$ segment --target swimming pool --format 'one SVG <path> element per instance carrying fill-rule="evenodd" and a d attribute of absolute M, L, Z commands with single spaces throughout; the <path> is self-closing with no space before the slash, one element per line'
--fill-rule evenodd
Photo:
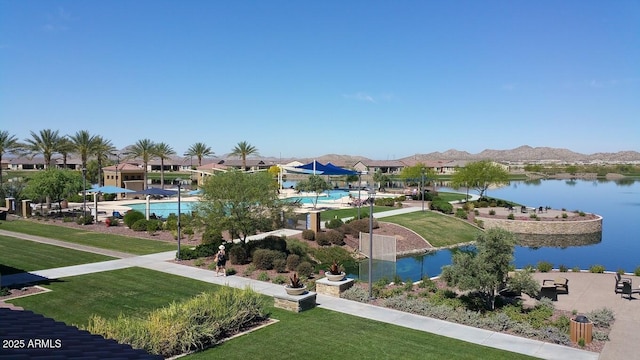
<path fill-rule="evenodd" d="M 172 213 L 177 215 L 178 211 L 178 202 L 150 202 L 150 213 L 155 213 L 157 216 L 165 218 L 169 216 Z M 180 213 L 189 213 L 193 210 L 194 206 L 198 202 L 194 201 L 181 201 L 180 206 Z M 125 205 L 132 209 L 145 213 L 146 211 L 146 203 L 138 203 L 136 204 L 131 204 Z"/>

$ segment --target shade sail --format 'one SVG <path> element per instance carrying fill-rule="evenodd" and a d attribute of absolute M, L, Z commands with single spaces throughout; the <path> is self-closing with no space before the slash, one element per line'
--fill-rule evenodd
<path fill-rule="evenodd" d="M 101 186 L 103 187 L 98 187 L 92 188 L 87 190 L 87 193 L 96 193 L 111 194 L 128 193 L 132 193 L 135 191 L 128 189 L 115 186 Z"/>
<path fill-rule="evenodd" d="M 170 190 L 158 188 L 147 188 L 149 189 L 134 192 L 134 194 L 150 195 L 155 196 L 174 196 L 178 194 L 178 190 Z"/>
<path fill-rule="evenodd" d="M 332 164 L 331 163 L 323 164 L 314 160 L 313 162 L 295 167 L 293 169 L 294 172 L 298 172 L 307 174 L 324 175 L 355 175 L 359 174 L 357 171 L 345 169 Z M 290 171 L 291 167 L 286 170 Z"/>

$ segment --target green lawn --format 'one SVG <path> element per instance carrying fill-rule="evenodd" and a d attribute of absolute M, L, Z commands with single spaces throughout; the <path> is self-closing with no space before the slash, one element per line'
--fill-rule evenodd
<path fill-rule="evenodd" d="M 216 347 L 188 357 L 192 359 L 224 358 L 232 359 L 254 359 L 275 358 L 292 359 L 365 358 L 438 359 L 445 358 L 468 359 L 484 358 L 499 359 L 531 359 L 525 356 L 468 343 L 457 340 L 317 308 L 298 314 L 270 307 L 271 317 L 281 321 L 250 334 L 242 336 Z M 28 297 L 12 300 L 14 304 L 70 324 L 85 324 L 93 313 L 110 319 L 121 313 L 128 315 L 143 314 L 174 301 L 184 300 L 204 291 L 215 291 L 219 286 L 172 275 L 139 268 L 130 268 L 121 270 L 65 278 L 45 286 L 55 291 Z"/>
<path fill-rule="evenodd" d="M 173 244 L 160 241 L 100 233 L 96 232 L 78 230 L 61 226 L 57 226 L 50 223 L 43 223 L 24 220 L 17 220 L 13 221 L 5 221 L 0 223 L 0 229 L 55 239 L 67 242 L 74 243 L 139 255 L 175 250 L 176 246 Z"/>
<path fill-rule="evenodd" d="M 358 207 L 342 209 L 336 209 L 326 210 L 321 212 L 321 220 L 324 221 L 330 220 L 335 218 L 336 216 L 341 219 L 346 218 L 357 217 L 358 211 Z M 396 209 L 391 207 L 383 206 L 374 206 L 374 213 L 384 212 Z M 362 206 L 360 210 L 362 214 L 364 211 L 368 214 L 370 210 L 370 206 Z"/>
<path fill-rule="evenodd" d="M 68 266 L 89 263 L 111 260 L 116 259 L 111 257 L 107 256 L 59 247 L 53 245 L 45 244 L 3 236 L 0 235 L 0 252 L 2 256 L 0 259 L 0 274 L 6 275 L 23 272 Z"/>
<path fill-rule="evenodd" d="M 461 220 L 435 212 L 429 211 L 424 211 L 392 216 L 381 219 L 379 221 L 389 222 L 404 226 L 414 231 L 427 240 L 433 247 L 441 247 L 474 241 L 477 235 L 481 233 L 481 230 Z"/>

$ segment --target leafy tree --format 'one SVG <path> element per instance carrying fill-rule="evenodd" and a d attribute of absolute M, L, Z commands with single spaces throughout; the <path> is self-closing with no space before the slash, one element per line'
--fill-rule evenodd
<path fill-rule="evenodd" d="M 11 135 L 8 131 L 4 130 L 0 132 L 0 164 L 3 156 L 6 153 L 16 154 L 20 149 L 21 145 L 15 135 Z M 2 173 L 2 168 L 0 165 L 0 186 L 3 182 Z"/>
<path fill-rule="evenodd" d="M 451 183 L 453 188 L 456 189 L 463 187 L 471 188 L 478 191 L 480 197 L 483 197 L 488 188 L 493 185 L 497 186 L 501 185 L 508 184 L 509 176 L 508 172 L 503 167 L 488 160 L 483 160 L 481 161 L 468 163 L 465 167 L 459 168 L 453 176 Z"/>
<path fill-rule="evenodd" d="M 69 154 L 74 152 L 74 145 L 70 139 L 66 137 L 61 137 L 57 147 L 57 152 L 62 155 L 63 163 L 63 168 L 67 169 L 67 162 Z"/>
<path fill-rule="evenodd" d="M 411 186 L 415 186 L 421 184 L 423 180 L 425 183 L 423 186 L 431 180 L 435 179 L 436 175 L 435 171 L 422 163 L 419 163 L 413 166 L 404 167 L 400 174 L 400 178 L 404 181 L 406 185 Z"/>
<path fill-rule="evenodd" d="M 235 170 L 216 174 L 207 178 L 202 188 L 203 192 L 202 200 L 197 207 L 197 211 L 202 217 L 206 225 L 228 230 L 234 238 L 239 237 L 246 242 L 246 237 L 256 232 L 259 224 L 264 222 L 264 218 L 278 219 L 284 206 L 278 198 L 277 187 L 270 175 L 266 172 L 248 173 Z"/>
<path fill-rule="evenodd" d="M 133 145 L 129 146 L 126 151 L 128 158 L 137 158 L 143 160 L 144 172 L 144 189 L 147 190 L 147 169 L 149 161 L 155 157 L 155 143 L 149 139 L 145 138 L 146 139 L 139 140 Z"/>
<path fill-rule="evenodd" d="M 154 155 L 159 158 L 160 158 L 161 162 L 161 168 L 160 172 L 161 178 L 161 188 L 164 189 L 164 159 L 170 159 L 170 156 L 175 155 L 176 153 L 171 146 L 163 142 L 159 143 L 155 144 Z"/>
<path fill-rule="evenodd" d="M 373 180 L 379 184 L 379 188 L 382 189 L 389 183 L 390 179 L 388 175 L 384 174 L 381 170 L 377 170 L 373 175 Z"/>
<path fill-rule="evenodd" d="M 511 262 L 513 261 L 513 253 L 516 241 L 513 234 L 503 229 L 493 228 L 481 234 L 476 239 L 476 252 L 458 252 L 453 255 L 452 264 L 444 267 L 441 276 L 450 286 L 454 286 L 463 291 L 472 290 L 478 291 L 485 300 L 487 308 L 493 310 L 495 306 L 495 297 L 498 291 L 504 287 Z"/>
<path fill-rule="evenodd" d="M 329 189 L 330 189 L 330 184 L 326 181 L 320 176 L 316 175 L 310 175 L 307 180 L 298 181 L 295 188 L 299 191 L 310 192 L 315 192 L 316 196 L 315 195 L 315 200 L 313 203 L 313 208 L 315 209 L 317 204 L 318 198 L 320 193 Z"/>
<path fill-rule="evenodd" d="M 347 188 L 348 187 L 350 183 L 355 182 L 359 180 L 359 176 L 354 174 L 349 174 L 351 175 L 347 175 L 345 180 L 347 184 Z M 360 184 L 357 185 L 360 186 Z"/>
<path fill-rule="evenodd" d="M 245 141 L 241 141 L 232 149 L 231 156 L 239 156 L 242 160 L 242 170 L 245 171 L 247 170 L 246 161 L 246 157 L 252 155 L 258 155 L 258 149 L 251 145 Z"/>
<path fill-rule="evenodd" d="M 53 168 L 37 172 L 33 175 L 27 184 L 25 191 L 27 195 L 33 198 L 42 200 L 48 198 L 60 204 L 62 200 L 72 194 L 76 194 L 83 189 L 83 182 L 82 175 L 76 171 L 64 169 L 57 169 Z"/>
<path fill-rule="evenodd" d="M 51 164 L 53 154 L 57 152 L 61 138 L 58 130 L 45 129 L 37 133 L 30 131 L 31 138 L 25 139 L 25 150 L 32 156 L 40 154 L 43 156 L 45 169 L 49 168 Z"/>
<path fill-rule="evenodd" d="M 205 144 L 201 142 L 197 142 L 191 145 L 187 151 L 184 155 L 187 156 L 193 156 L 197 157 L 198 161 L 198 166 L 202 166 L 202 158 L 210 156 L 214 154 L 214 153 L 210 147 Z"/>

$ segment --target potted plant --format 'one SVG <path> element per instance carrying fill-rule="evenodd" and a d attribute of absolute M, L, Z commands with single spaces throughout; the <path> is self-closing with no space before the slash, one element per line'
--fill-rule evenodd
<path fill-rule="evenodd" d="M 290 283 L 285 285 L 285 289 L 288 295 L 301 295 L 306 291 L 306 287 L 299 278 L 296 272 L 288 279 L 290 279 Z"/>
<path fill-rule="evenodd" d="M 326 270 L 325 275 L 329 281 L 341 281 L 345 278 L 346 274 L 345 273 L 341 268 L 339 264 L 334 260 L 334 261 L 327 271 Z"/>

